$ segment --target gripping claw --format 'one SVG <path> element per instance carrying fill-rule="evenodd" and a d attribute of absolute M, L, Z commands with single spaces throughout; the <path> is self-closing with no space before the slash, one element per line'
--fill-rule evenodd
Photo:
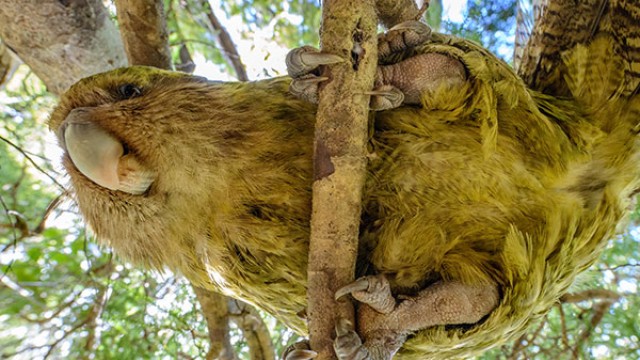
<path fill-rule="evenodd" d="M 385 33 L 378 37 L 378 54 L 383 63 L 387 57 L 394 53 L 403 51 L 410 48 L 423 44 L 431 39 L 431 30 L 429 26 L 419 21 L 406 21 L 394 26 Z"/>
<path fill-rule="evenodd" d="M 396 307 L 396 301 L 391 292 L 389 283 L 384 275 L 379 275 L 377 276 L 368 276 L 358 279 L 354 282 L 341 288 L 336 291 L 335 296 L 336 300 L 348 294 L 350 294 L 357 300 L 368 305 L 372 308 L 381 313 L 386 314 L 390 313 Z"/>
<path fill-rule="evenodd" d="M 286 59 L 286 63 L 288 74 L 293 78 L 298 78 L 311 73 L 316 70 L 319 66 L 343 62 L 343 59 L 339 56 L 331 54 L 322 53 L 316 48 L 309 46 L 305 46 L 294 49 L 287 54 Z"/>
<path fill-rule="evenodd" d="M 283 360 L 310 360 L 316 358 L 318 354 L 317 352 L 310 349 L 308 340 L 295 343 L 287 348 L 282 356 Z"/>
<path fill-rule="evenodd" d="M 370 104 L 369 106 L 371 110 L 378 111 L 393 109 L 401 106 L 404 101 L 405 97 L 404 93 L 399 89 L 391 85 L 384 85 L 372 90 L 374 91 L 364 92 L 364 94 L 371 95 Z"/>

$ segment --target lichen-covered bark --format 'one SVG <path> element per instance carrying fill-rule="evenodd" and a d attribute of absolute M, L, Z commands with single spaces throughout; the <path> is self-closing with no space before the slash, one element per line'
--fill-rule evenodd
<path fill-rule="evenodd" d="M 163 4 L 162 0 L 116 0 L 117 15 L 121 33 L 128 59 L 130 65 L 146 65 L 166 69 L 171 69 L 171 57 L 168 42 L 168 34 L 164 15 Z"/>
<path fill-rule="evenodd" d="M 308 272 L 308 313 L 311 348 L 319 353 L 318 359 L 334 359 L 332 345 L 333 330 L 336 315 L 353 321 L 353 306 L 347 302 L 337 303 L 333 298 L 335 291 L 353 280 L 360 218 L 361 197 L 366 165 L 366 146 L 369 97 L 363 94 L 372 87 L 377 61 L 377 50 L 375 2 L 371 0 L 333 0 L 324 2 L 321 35 L 321 51 L 342 56 L 347 61 L 328 67 L 324 75 L 330 78 L 321 90 L 315 130 L 313 202 L 311 226 L 311 237 Z"/>
<path fill-rule="evenodd" d="M 101 0 L 68 1 L 50 0 L 37 0 L 24 1 L 0 0 L 0 37 L 43 81 L 52 93 L 60 94 L 78 80 L 87 76 L 126 65 L 124 49 L 117 30 Z"/>

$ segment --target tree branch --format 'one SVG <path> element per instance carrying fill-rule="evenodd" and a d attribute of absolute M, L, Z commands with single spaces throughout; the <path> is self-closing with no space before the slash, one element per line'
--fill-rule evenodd
<path fill-rule="evenodd" d="M 233 348 L 231 344 L 229 335 L 227 298 L 223 295 L 217 293 L 194 285 L 193 289 L 200 304 L 202 312 L 206 318 L 208 331 L 209 332 L 210 348 L 205 359 L 235 360 Z"/>
<path fill-rule="evenodd" d="M 0 140 L 12 147 L 25 157 L 24 158 L 28 161 L 40 172 L 47 177 L 65 193 L 67 192 L 67 189 L 60 183 L 56 180 L 56 178 L 51 175 L 37 164 L 31 157 L 27 152 L 26 152 L 19 146 L 8 139 L 0 136 Z"/>
<path fill-rule="evenodd" d="M 245 67 L 241 60 L 240 56 L 233 41 L 225 28 L 216 16 L 209 1 L 204 0 L 200 0 L 200 7 L 204 10 L 209 22 L 211 29 L 222 54 L 226 60 L 233 68 L 239 81 L 248 81 L 249 79 L 246 72 Z"/>
<path fill-rule="evenodd" d="M 314 178 L 308 274 L 308 315 L 311 348 L 319 353 L 318 360 L 334 358 L 332 337 L 335 320 L 334 315 L 353 321 L 353 306 L 347 302 L 338 303 L 333 299 L 336 289 L 353 281 L 356 257 L 361 208 L 362 188 L 365 180 L 369 97 L 363 94 L 371 90 L 377 63 L 377 20 L 374 0 L 333 0 L 324 2 L 321 35 L 321 51 L 342 56 L 347 61 L 329 67 L 324 75 L 330 78 L 321 91 L 316 121 L 314 145 Z"/>
<path fill-rule="evenodd" d="M 622 296 L 616 292 L 610 290 L 602 289 L 590 289 L 592 290 L 587 290 L 576 293 L 567 293 L 561 296 L 560 301 L 563 303 L 576 303 L 589 300 L 597 300 L 597 299 L 610 301 L 615 302 Z"/>
<path fill-rule="evenodd" d="M 258 313 L 252 306 L 238 300 L 229 298 L 229 305 L 230 313 L 232 314 L 231 319 L 243 332 L 249 348 L 249 358 L 252 360 L 275 360 L 275 351 L 271 340 L 271 336 L 267 327 Z"/>
<path fill-rule="evenodd" d="M 52 93 L 60 94 L 78 80 L 90 75 L 126 65 L 124 49 L 116 28 L 101 0 L 71 1 L 49 0 L 29 1 L 0 0 L 0 36 L 8 47 L 38 75 Z"/>
<path fill-rule="evenodd" d="M 168 36 L 165 18 L 164 19 L 163 1 L 159 0 L 115 0 L 120 30 L 127 56 L 130 65 L 146 65 L 166 69 L 172 69 L 171 59 L 171 55 L 168 44 Z"/>

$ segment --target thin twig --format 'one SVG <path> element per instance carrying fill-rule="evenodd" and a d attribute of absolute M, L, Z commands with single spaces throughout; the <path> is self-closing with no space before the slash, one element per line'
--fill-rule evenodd
<path fill-rule="evenodd" d="M 233 41 L 230 35 L 226 29 L 215 14 L 210 2 L 205 0 L 199 0 L 199 8 L 203 10 L 208 20 L 208 26 L 215 38 L 219 49 L 228 64 L 232 66 L 239 81 L 249 81 L 244 64 L 242 63 L 241 58 Z"/>
<path fill-rule="evenodd" d="M 60 189 L 66 192 L 66 188 L 61 184 L 52 176 L 45 171 L 23 150 L 20 147 L 9 140 L 1 136 L 0 135 L 0 139 L 15 149 L 23 155 L 35 168 L 50 179 L 51 179 L 53 183 L 57 185 Z"/>
<path fill-rule="evenodd" d="M 49 217 L 53 212 L 62 202 L 63 198 L 69 195 L 66 191 L 57 196 L 50 202 L 42 216 L 40 221 L 36 227 L 33 231 L 34 234 L 40 234 L 44 231 L 46 222 Z"/>

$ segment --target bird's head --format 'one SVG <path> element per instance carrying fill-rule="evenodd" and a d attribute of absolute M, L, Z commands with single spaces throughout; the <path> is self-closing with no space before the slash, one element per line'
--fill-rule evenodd
<path fill-rule="evenodd" d="M 59 104 L 50 117 L 49 127 L 57 136 L 64 153 L 62 163 L 68 175 L 81 212 L 98 237 L 130 260 L 159 268 L 180 246 L 176 241 L 192 241 L 195 236 L 202 236 L 204 219 L 188 215 L 200 212 L 206 218 L 207 200 L 216 193 L 210 189 L 224 176 L 223 164 L 226 150 L 223 145 L 225 132 L 234 126 L 223 121 L 226 113 L 233 110 L 227 109 L 228 98 L 218 83 L 210 82 L 203 78 L 146 67 L 130 67 L 111 71 L 83 79 L 62 95 Z"/>

